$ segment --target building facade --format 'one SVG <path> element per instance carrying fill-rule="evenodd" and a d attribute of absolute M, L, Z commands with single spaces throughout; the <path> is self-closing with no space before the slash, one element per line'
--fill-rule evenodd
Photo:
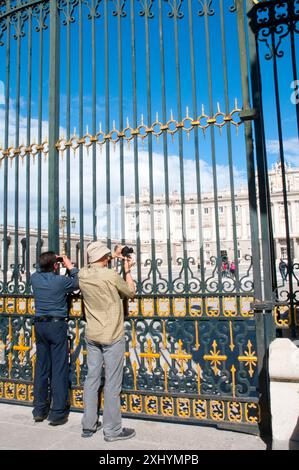
<path fill-rule="evenodd" d="M 177 266 L 177 259 L 183 256 L 183 222 L 188 257 L 193 257 L 195 261 L 199 263 L 200 248 L 203 247 L 204 260 L 206 266 L 213 264 L 213 257 L 217 257 L 216 228 L 216 205 L 213 193 L 202 193 L 202 204 L 198 204 L 196 194 L 186 194 L 184 208 L 178 192 L 170 193 L 169 216 L 169 229 L 167 229 L 167 209 L 164 195 L 155 196 L 153 207 L 150 207 L 149 191 L 144 189 L 140 195 L 139 220 L 136 220 L 136 204 L 133 196 L 125 198 L 125 219 L 126 241 L 136 249 L 136 234 L 138 225 L 141 244 L 141 260 L 142 264 L 148 259 L 152 259 L 152 238 L 155 246 L 155 257 L 161 259 L 163 266 L 167 264 L 168 255 L 167 240 L 170 239 L 170 247 L 172 264 Z M 276 255 L 276 259 L 287 258 L 284 207 L 282 187 L 281 168 L 277 163 L 269 172 L 269 183 L 271 198 L 272 218 Z M 239 263 L 246 263 L 246 255 L 251 255 L 251 234 L 248 195 L 247 187 L 241 187 L 235 192 L 234 201 L 236 244 Z M 218 223 L 221 254 L 226 254 L 230 262 L 235 258 L 233 212 L 232 196 L 229 190 L 218 191 Z M 294 262 L 299 261 L 299 169 L 286 166 L 287 184 L 288 208 L 292 252 Z M 20 228 L 18 232 L 19 242 L 19 263 L 21 270 L 25 271 L 26 247 L 26 232 L 24 228 Z M 38 233 L 36 229 L 30 229 L 30 265 L 32 271 L 36 262 L 36 255 L 38 251 Z M 79 234 L 73 233 L 71 237 L 71 259 L 80 267 L 80 242 Z M 8 226 L 8 262 L 9 272 L 14 262 L 14 226 Z M 41 251 L 46 251 L 48 247 L 48 235 L 46 230 L 41 231 Z M 85 263 L 87 246 L 92 240 L 92 235 L 86 235 L 83 242 Z M 0 246 L 1 269 L 3 269 L 3 242 Z M 3 226 L 0 225 L 0 236 L 3 241 Z M 120 241 L 116 239 L 112 241 L 112 246 Z M 61 236 L 61 253 L 63 249 L 63 241 Z"/>
<path fill-rule="evenodd" d="M 184 232 L 188 255 L 198 260 L 201 246 L 203 247 L 204 258 L 207 265 L 211 264 L 211 257 L 217 257 L 216 208 L 214 193 L 202 193 L 201 204 L 197 204 L 197 194 L 186 194 L 184 207 L 181 203 L 180 196 L 177 192 L 170 193 L 169 216 L 169 227 L 167 231 L 167 216 L 165 200 L 165 196 L 157 196 L 154 200 L 153 208 L 150 207 L 148 190 L 144 189 L 140 197 L 139 217 L 140 237 L 142 249 L 142 261 L 151 257 L 151 241 L 154 237 L 157 258 L 167 259 L 167 240 L 170 236 L 172 258 L 176 259 L 183 255 L 182 244 Z M 221 252 L 226 253 L 230 261 L 235 258 L 234 237 L 234 226 L 236 235 L 237 249 L 237 256 L 240 262 L 246 262 L 246 255 L 251 255 L 251 233 L 249 207 L 248 191 L 247 187 L 239 187 L 234 196 L 234 205 L 232 201 L 232 193 L 228 190 L 219 191 L 217 203 L 218 208 L 218 230 Z M 277 162 L 269 172 L 269 181 L 276 259 L 287 257 L 285 219 L 281 170 L 281 166 Z M 299 260 L 299 169 L 286 166 L 288 209 L 292 250 L 294 261 Z M 126 238 L 130 240 L 136 240 L 136 214 L 134 197 L 126 198 Z M 235 215 L 235 226 L 233 222 L 233 210 Z"/>

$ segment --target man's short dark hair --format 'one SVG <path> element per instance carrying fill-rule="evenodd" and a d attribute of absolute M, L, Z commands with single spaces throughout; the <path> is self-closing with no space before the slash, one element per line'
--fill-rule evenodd
<path fill-rule="evenodd" d="M 56 262 L 56 255 L 53 251 L 49 251 L 41 254 L 39 260 L 39 266 L 41 271 L 44 272 L 50 272 L 54 271 L 54 265 Z"/>

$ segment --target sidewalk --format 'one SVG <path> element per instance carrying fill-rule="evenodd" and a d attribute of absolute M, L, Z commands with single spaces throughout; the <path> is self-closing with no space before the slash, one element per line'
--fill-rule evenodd
<path fill-rule="evenodd" d="M 64 425 L 56 427 L 49 426 L 48 422 L 34 423 L 32 416 L 32 408 L 18 405 L 11 405 L 0 403 L 0 450 L 128 450 L 263 450 L 267 449 L 265 443 L 258 437 L 246 434 L 221 430 L 212 427 L 164 423 L 151 421 L 128 419 L 123 419 L 123 427 L 133 427 L 136 431 L 136 437 L 127 441 L 118 441 L 114 443 L 104 442 L 102 430 L 90 438 L 81 438 L 81 423 L 82 413 L 71 412 L 68 422 Z"/>

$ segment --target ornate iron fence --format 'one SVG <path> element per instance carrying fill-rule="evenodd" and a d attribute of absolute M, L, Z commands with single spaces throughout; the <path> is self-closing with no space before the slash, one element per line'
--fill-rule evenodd
<path fill-rule="evenodd" d="M 3 245 L 0 314 L 0 400 L 28 404 L 32 403 L 35 360 L 34 305 L 30 289 L 30 276 L 42 247 L 65 251 L 72 257 L 75 252 L 80 267 L 85 263 L 84 250 L 89 239 L 103 238 L 110 247 L 117 240 L 134 245 L 136 253 L 136 299 L 130 303 L 125 321 L 127 342 L 122 400 L 122 409 L 126 415 L 210 424 L 257 433 L 260 427 L 269 432 L 268 376 L 263 364 L 269 342 L 273 336 L 272 295 L 269 219 L 263 215 L 263 192 L 267 186 L 267 174 L 263 172 L 266 156 L 262 145 L 253 146 L 253 119 L 257 136 L 263 129 L 260 102 L 251 104 L 249 82 L 256 69 L 254 35 L 250 29 L 247 42 L 247 13 L 260 11 L 257 2 L 233 0 L 223 1 L 142 1 L 61 0 L 55 1 L 0 1 L 0 58 L 6 65 L 5 76 L 1 75 L 4 103 L 3 147 L 0 154 L 1 163 L 3 222 Z M 87 365 L 80 297 L 74 297 L 69 313 L 71 405 L 77 409 L 83 408 L 82 391 Z M 59 211 L 62 205 L 66 206 L 65 234 L 60 232 Z M 74 216 L 79 222 L 79 233 L 71 233 Z M 23 223 L 25 230 L 20 259 L 20 228 Z M 227 271 L 226 264 L 233 261 L 236 269 Z M 141 190 L 145 182 L 148 188 L 146 194 Z M 257 158 L 258 174 L 255 169 L 255 151 Z M 259 199 L 256 188 L 258 178 Z"/>

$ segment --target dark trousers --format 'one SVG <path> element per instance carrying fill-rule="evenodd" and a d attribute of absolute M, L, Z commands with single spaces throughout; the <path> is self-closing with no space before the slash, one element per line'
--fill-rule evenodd
<path fill-rule="evenodd" d="M 68 353 L 67 323 L 63 321 L 55 322 L 35 322 L 36 340 L 36 365 L 34 383 L 34 403 L 33 416 L 40 416 L 48 413 L 50 408 L 49 421 L 55 421 L 60 419 L 67 415 L 69 407 L 68 400 L 68 378 L 69 374 Z"/>

